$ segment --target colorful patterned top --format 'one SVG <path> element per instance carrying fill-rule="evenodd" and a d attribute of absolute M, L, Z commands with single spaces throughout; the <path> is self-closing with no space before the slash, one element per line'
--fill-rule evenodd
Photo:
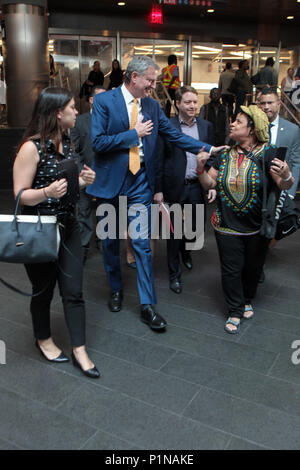
<path fill-rule="evenodd" d="M 212 216 L 212 225 L 216 231 L 232 235 L 252 235 L 258 233 L 260 229 L 262 218 L 262 203 L 263 191 L 262 172 L 257 163 L 246 156 L 248 155 L 239 150 L 237 145 L 229 149 L 225 149 L 216 157 L 213 167 L 218 170 L 217 185 L 217 208 Z M 259 161 L 262 157 L 263 151 L 270 147 L 269 144 L 257 144 L 252 150 L 252 153 Z M 268 169 L 271 162 L 266 162 L 266 173 L 268 176 L 269 184 L 271 184 L 271 179 Z"/>

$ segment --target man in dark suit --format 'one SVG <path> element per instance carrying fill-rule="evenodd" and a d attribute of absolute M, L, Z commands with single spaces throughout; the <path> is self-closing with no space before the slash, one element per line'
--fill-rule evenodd
<path fill-rule="evenodd" d="M 196 219 L 196 204 L 205 204 L 205 195 L 199 182 L 196 171 L 197 165 L 197 159 L 195 155 L 177 147 L 175 143 L 171 143 L 165 138 L 159 137 L 157 143 L 155 167 L 156 167 L 155 195 L 154 200 L 159 203 L 164 200 L 171 204 L 178 203 L 183 207 L 184 204 L 192 204 L 192 225 L 193 231 L 195 231 Z M 195 138 L 209 143 L 213 142 L 214 131 L 211 123 L 201 118 L 196 118 L 196 114 L 198 106 L 198 95 L 195 88 L 188 86 L 184 86 L 176 91 L 176 104 L 180 114 L 170 120 L 173 125 L 182 132 Z M 170 237 L 167 241 L 167 251 L 170 285 L 170 289 L 176 293 L 180 294 L 182 289 L 181 282 L 181 267 L 179 257 L 179 253 L 181 253 L 183 263 L 190 270 L 193 266 L 190 251 L 186 250 L 186 240 L 184 235 L 182 239 L 175 239 L 174 235 L 170 232 Z M 209 196 L 211 203 L 215 196 L 215 190 Z"/>
<path fill-rule="evenodd" d="M 172 126 L 157 102 L 149 96 L 155 87 L 159 68 L 153 60 L 146 56 L 135 56 L 128 65 L 125 75 L 125 83 L 117 88 L 95 97 L 91 125 L 91 137 L 93 149 L 97 153 L 93 167 L 96 173 L 95 183 L 89 187 L 88 193 L 99 198 L 115 209 L 116 215 L 116 237 L 112 235 L 102 240 L 102 249 L 105 268 L 112 291 L 108 304 L 111 311 L 117 311 L 121 309 L 123 294 L 121 275 L 119 249 L 119 239 L 122 235 L 119 230 L 120 205 L 125 196 L 128 211 L 129 231 L 139 216 L 143 218 L 138 236 L 131 237 L 137 266 L 137 281 L 141 307 L 141 320 L 154 330 L 164 329 L 167 323 L 155 310 L 156 298 L 150 244 L 150 214 L 154 191 L 155 175 L 155 151 L 158 132 L 164 135 L 172 142 L 176 142 L 179 147 L 197 154 L 203 146 L 211 153 L 220 150 L 187 136 Z M 136 204 L 142 207 L 137 213 Z"/>
<path fill-rule="evenodd" d="M 292 187 L 288 191 L 289 195 L 294 198 L 298 187 L 300 172 L 300 131 L 298 126 L 283 118 L 279 115 L 280 105 L 280 99 L 276 92 L 268 88 L 262 90 L 260 98 L 260 107 L 267 115 L 269 122 L 270 143 L 275 145 L 278 147 L 287 147 L 286 161 L 291 171 L 291 175 L 294 177 L 295 181 Z"/>
<path fill-rule="evenodd" d="M 99 85 L 92 88 L 89 100 L 90 111 L 77 117 L 75 127 L 71 129 L 70 136 L 75 148 L 75 151 L 78 156 L 78 159 L 79 173 L 85 164 L 90 167 L 94 157 L 94 152 L 91 145 L 90 134 L 91 116 L 94 98 L 98 94 L 106 91 L 104 87 Z M 78 210 L 77 219 L 79 223 L 82 244 L 84 251 L 84 259 L 86 259 L 88 252 L 91 238 L 94 231 L 94 225 L 93 210 L 92 197 L 87 194 L 84 188 L 80 191 L 80 198 L 78 202 Z"/>

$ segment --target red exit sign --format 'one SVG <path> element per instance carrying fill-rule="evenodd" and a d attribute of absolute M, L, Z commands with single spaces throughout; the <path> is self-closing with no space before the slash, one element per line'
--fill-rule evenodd
<path fill-rule="evenodd" d="M 152 9 L 152 10 L 150 14 L 149 21 L 152 24 L 163 24 L 163 17 L 162 8 L 159 6 L 154 6 L 153 4 Z"/>

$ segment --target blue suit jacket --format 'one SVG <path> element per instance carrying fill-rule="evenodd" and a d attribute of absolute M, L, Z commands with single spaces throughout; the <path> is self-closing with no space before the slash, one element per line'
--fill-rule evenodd
<path fill-rule="evenodd" d="M 95 183 L 87 188 L 87 193 L 100 198 L 111 199 L 118 195 L 120 191 L 128 170 L 129 156 L 129 149 L 139 145 L 139 139 L 135 129 L 130 130 L 127 109 L 120 86 L 113 90 L 96 95 L 94 100 L 91 124 L 91 138 L 92 146 L 96 154 L 93 166 L 96 173 Z M 151 119 L 153 123 L 152 135 L 146 136 L 142 139 L 146 171 L 149 185 L 154 194 L 155 185 L 155 151 L 158 132 L 184 150 L 197 154 L 204 145 L 208 152 L 212 146 L 183 135 L 179 130 L 172 126 L 156 101 L 148 97 L 141 100 L 142 111 L 145 121 Z"/>
<path fill-rule="evenodd" d="M 155 192 L 163 192 L 165 201 L 170 202 L 168 203 L 178 202 L 184 190 L 184 183 L 186 172 L 187 161 L 186 152 L 159 136 L 157 141 L 155 161 L 155 171 L 156 175 L 155 186 Z M 213 124 L 199 117 L 196 118 L 198 128 L 199 138 L 204 140 L 209 143 L 212 143 L 214 136 Z M 179 130 L 181 130 L 180 122 L 178 117 L 174 117 L 169 121 Z"/>

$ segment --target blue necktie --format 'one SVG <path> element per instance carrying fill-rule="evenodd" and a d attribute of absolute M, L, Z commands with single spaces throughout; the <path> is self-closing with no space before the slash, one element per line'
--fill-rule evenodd
<path fill-rule="evenodd" d="M 269 144 L 271 144 L 271 137 L 272 139 L 271 133 L 271 129 L 274 125 L 270 123 L 268 127 L 269 139 Z"/>

